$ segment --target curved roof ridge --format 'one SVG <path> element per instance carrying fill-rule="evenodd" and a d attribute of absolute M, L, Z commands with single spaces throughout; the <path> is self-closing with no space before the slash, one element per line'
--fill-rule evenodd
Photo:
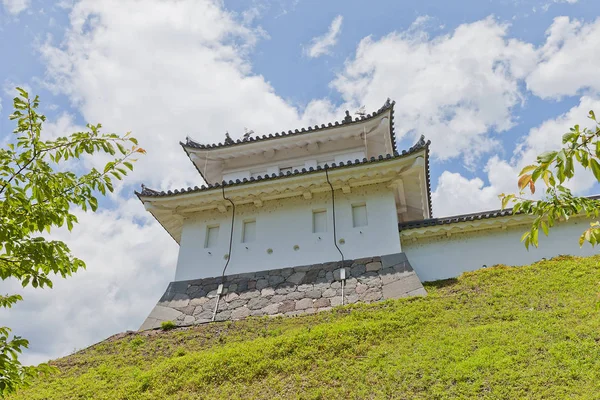
<path fill-rule="evenodd" d="M 371 119 L 390 109 L 393 109 L 395 102 L 388 98 L 383 106 L 371 114 L 363 115 L 352 119 L 347 109 L 346 115 L 342 120 L 331 122 L 324 124 L 305 127 L 298 129 L 267 134 L 260 136 L 234 140 L 228 138 L 223 142 L 208 144 L 199 143 L 188 136 L 185 142 L 180 142 L 180 145 L 185 148 L 202 149 L 206 150 L 229 147 L 247 143 L 249 143 L 303 134 L 346 125 L 358 123 Z M 391 130 L 392 141 L 395 147 L 395 136 L 393 130 Z"/>

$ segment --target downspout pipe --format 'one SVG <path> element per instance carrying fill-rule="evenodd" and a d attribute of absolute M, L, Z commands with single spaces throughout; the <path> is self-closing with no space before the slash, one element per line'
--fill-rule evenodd
<path fill-rule="evenodd" d="M 231 259 L 232 245 L 234 228 L 235 216 L 235 205 L 231 199 L 225 196 L 225 192 L 224 187 L 225 185 L 223 181 L 221 188 L 222 188 L 222 195 L 223 199 L 229 202 L 232 206 L 231 226 L 229 244 L 229 250 L 227 254 L 227 260 L 223 269 L 221 276 L 221 282 L 217 290 L 216 302 L 212 318 L 212 321 L 215 321 L 216 315 L 218 310 L 218 306 L 223 289 L 224 277 L 228 266 Z"/>
<path fill-rule="evenodd" d="M 334 189 L 329 178 L 328 171 L 328 167 L 326 164 L 325 169 L 326 178 L 331 190 L 332 204 L 333 229 L 334 244 L 341 256 L 341 261 L 342 269 L 344 269 L 344 264 L 345 258 L 343 253 L 339 247 L 337 241 L 336 221 L 335 204 L 335 194 Z M 341 274 L 342 296 L 342 304 L 344 304 L 344 297 L 343 292 L 344 290 L 345 272 L 343 278 Z"/>

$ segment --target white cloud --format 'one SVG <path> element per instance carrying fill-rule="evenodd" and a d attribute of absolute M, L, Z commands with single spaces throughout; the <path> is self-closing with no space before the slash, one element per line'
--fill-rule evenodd
<path fill-rule="evenodd" d="M 592 90 L 600 93 L 600 77 L 597 71 L 600 60 L 600 55 L 597 50 L 600 46 L 600 18 L 587 24 L 575 19 L 563 16 L 555 18 L 552 24 L 548 30 L 545 44 L 539 51 L 539 61 L 534 71 L 527 78 L 527 86 L 533 93 L 542 98 L 559 98 L 563 96 L 570 96 L 578 94 L 582 90 Z"/>
<path fill-rule="evenodd" d="M 341 29 L 343 18 L 340 14 L 333 19 L 333 20 L 329 27 L 329 29 L 327 33 L 321 36 L 312 39 L 310 47 L 305 50 L 305 54 L 312 58 L 316 58 L 325 55 L 331 54 L 332 47 L 336 45 L 339 38 L 339 34 L 341 33 Z"/>
<path fill-rule="evenodd" d="M 30 0 L 2 0 L 2 2 L 5 8 L 10 14 L 17 15 L 28 8 L 30 4 Z"/>
<path fill-rule="evenodd" d="M 486 186 L 481 179 L 477 178 L 470 180 L 457 173 L 444 172 L 440 177 L 436 188 L 432 196 L 435 216 L 443 216 L 480 211 L 500 208 L 501 204 L 497 196 L 501 193 L 515 193 L 519 191 L 516 184 L 518 174 L 523 167 L 533 163 L 538 155 L 546 151 L 557 149 L 562 145 L 561 141 L 563 134 L 576 124 L 592 127 L 587 116 L 589 110 L 600 110 L 600 97 L 583 96 L 578 104 L 565 113 L 553 119 L 546 120 L 538 126 L 530 130 L 527 136 L 516 146 L 513 156 L 510 160 L 503 160 L 496 156 L 489 159 L 484 170 L 490 183 Z M 590 171 L 585 172 L 579 169 L 568 185 L 576 194 L 586 194 L 593 186 L 596 181 Z"/>
<path fill-rule="evenodd" d="M 515 124 L 511 112 L 513 108 L 523 102 L 523 96 L 517 83 L 531 70 L 535 61 L 535 51 L 532 45 L 513 39 L 506 39 L 508 26 L 499 23 L 490 17 L 477 22 L 461 25 L 451 34 L 430 38 L 427 33 L 420 29 L 423 21 L 414 24 L 405 32 L 394 32 L 378 40 L 368 37 L 360 42 L 354 58 L 348 62 L 332 84 L 343 96 L 346 101 L 355 105 L 366 104 L 370 110 L 379 107 L 386 96 L 396 100 L 396 133 L 399 138 L 410 136 L 413 140 L 422 134 L 432 141 L 432 152 L 435 157 L 443 160 L 464 155 L 466 162 L 471 163 L 482 154 L 494 149 L 498 144 L 492 133 L 505 131 Z"/>
<path fill-rule="evenodd" d="M 132 131 L 149 154 L 141 158 L 133 179 L 163 188 L 195 185 L 203 183 L 178 143 L 188 135 L 201 142 L 223 141 L 226 130 L 234 137 L 240 137 L 245 125 L 262 134 L 300 125 L 300 117 L 296 110 L 275 94 L 272 87 L 260 76 L 252 75 L 245 56 L 257 40 L 257 32 L 235 19 L 233 15 L 220 8 L 220 2 L 187 0 L 175 2 L 150 1 L 142 11 L 136 1 L 107 0 L 103 1 L 84 1 L 76 4 L 70 14 L 72 25 L 60 47 L 49 42 L 41 48 L 42 54 L 48 65 L 48 78 L 54 89 L 69 95 L 88 122 L 102 122 L 106 130 L 122 132 Z"/>

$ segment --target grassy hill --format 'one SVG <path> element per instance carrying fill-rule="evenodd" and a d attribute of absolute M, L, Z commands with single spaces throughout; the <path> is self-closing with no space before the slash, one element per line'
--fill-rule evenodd
<path fill-rule="evenodd" d="M 61 372 L 36 383 L 13 398 L 34 399 L 228 399 L 232 398 L 375 399 L 443 399 L 448 398 L 531 399 L 600 398 L 600 310 L 597 306 L 600 277 L 600 255 L 589 258 L 562 257 L 519 268 L 498 266 L 466 274 L 457 279 L 426 284 L 429 297 L 390 301 L 369 305 L 348 306 L 317 315 L 289 318 L 255 318 L 237 322 L 218 323 L 166 332 L 157 331 L 116 337 L 54 362 Z"/>

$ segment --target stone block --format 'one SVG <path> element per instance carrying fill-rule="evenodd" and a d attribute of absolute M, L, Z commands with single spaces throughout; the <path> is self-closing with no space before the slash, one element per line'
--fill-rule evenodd
<path fill-rule="evenodd" d="M 262 297 L 257 297 L 259 298 L 254 298 L 249 301 L 247 305 L 248 309 L 255 310 L 260 309 L 266 306 L 270 303 L 269 299 Z"/>
<path fill-rule="evenodd" d="M 303 272 L 305 273 L 312 269 L 313 267 L 313 265 L 306 265 L 302 266 L 298 266 L 293 268 L 295 273 L 299 272 Z"/>
<path fill-rule="evenodd" d="M 275 295 L 275 289 L 268 287 L 261 290 L 261 296 L 264 297 L 271 296 Z"/>
<path fill-rule="evenodd" d="M 190 315 L 186 315 L 183 320 L 183 324 L 187 325 L 191 324 L 195 321 L 195 317 L 194 317 Z"/>
<path fill-rule="evenodd" d="M 355 294 L 350 294 L 345 296 L 345 304 L 352 304 L 358 302 L 359 298 L 359 295 Z"/>
<path fill-rule="evenodd" d="M 345 288 L 352 289 L 354 289 L 358 283 L 358 280 L 355 278 L 350 278 L 346 280 L 345 284 Z M 333 288 L 333 283 L 332 286 Z M 341 285 L 340 286 L 341 288 Z"/>
<path fill-rule="evenodd" d="M 218 312 L 216 316 L 215 317 L 215 321 L 225 321 L 230 319 L 231 317 L 232 312 L 231 310 L 228 310 L 224 311 Z"/>
<path fill-rule="evenodd" d="M 313 303 L 313 307 L 317 308 L 328 307 L 330 306 L 330 300 L 327 298 L 320 298 Z"/>
<path fill-rule="evenodd" d="M 312 284 L 302 284 L 297 286 L 297 291 L 302 292 L 304 292 L 309 291 L 314 289 L 312 288 L 314 288 Z"/>
<path fill-rule="evenodd" d="M 261 316 L 265 315 L 265 312 L 261 309 L 257 309 L 259 310 L 251 310 L 250 316 Z"/>
<path fill-rule="evenodd" d="M 298 285 L 302 282 L 303 279 L 306 274 L 305 272 L 295 272 L 287 278 L 286 281 L 293 284 Z"/>
<path fill-rule="evenodd" d="M 248 299 L 255 298 L 260 296 L 260 291 L 256 290 L 250 290 L 246 292 L 240 294 L 239 298 L 242 299 Z"/>
<path fill-rule="evenodd" d="M 250 316 L 251 312 L 251 310 L 247 307 L 243 306 L 233 310 L 232 311 L 231 318 L 235 320 L 243 318 Z"/>
<path fill-rule="evenodd" d="M 320 298 L 322 296 L 322 292 L 318 290 L 311 290 L 304 293 L 307 298 L 316 299 Z"/>
<path fill-rule="evenodd" d="M 231 292 L 232 293 L 228 293 L 224 298 L 226 302 L 230 302 L 240 297 L 239 296 L 237 293 Z"/>
<path fill-rule="evenodd" d="M 295 309 L 298 310 L 303 310 L 314 307 L 313 306 L 313 300 L 309 298 L 306 298 L 299 300 L 296 302 Z"/>
<path fill-rule="evenodd" d="M 269 284 L 268 280 L 264 279 L 259 279 L 261 280 L 256 281 L 256 290 L 261 290 L 269 286 Z"/>
<path fill-rule="evenodd" d="M 331 306 L 338 306 L 342 305 L 342 297 L 340 296 L 337 296 L 329 298 Z"/>
<path fill-rule="evenodd" d="M 335 281 L 331 283 L 330 287 L 334 289 L 342 288 L 341 287 L 341 282 L 339 281 Z"/>
<path fill-rule="evenodd" d="M 256 281 L 254 280 L 249 280 L 247 284 L 248 291 L 249 290 L 257 289 L 256 288 Z"/>
<path fill-rule="evenodd" d="M 405 297 L 407 296 L 409 292 L 417 290 L 423 288 L 423 287 L 417 275 L 413 272 L 412 274 L 399 280 L 390 283 L 383 286 L 383 296 L 385 299 Z"/>
<path fill-rule="evenodd" d="M 196 307 L 192 305 L 188 305 L 188 306 L 181 308 L 177 308 L 177 310 L 187 315 L 192 315 Z"/>
<path fill-rule="evenodd" d="M 187 288 L 186 293 L 187 295 L 193 296 L 194 293 L 202 289 L 201 288 L 201 287 L 197 285 L 191 285 Z"/>
<path fill-rule="evenodd" d="M 272 315 L 278 313 L 279 311 L 279 304 L 270 304 L 262 309 L 263 312 L 268 315 Z"/>
<path fill-rule="evenodd" d="M 365 265 L 361 264 L 358 264 L 351 267 L 350 271 L 350 275 L 353 277 L 358 277 L 364 274 L 366 271 Z"/>
<path fill-rule="evenodd" d="M 279 275 L 272 275 L 274 276 L 270 276 L 268 281 L 270 286 L 274 287 L 281 283 L 285 281 L 285 279 L 283 276 Z"/>
<path fill-rule="evenodd" d="M 234 292 L 236 292 L 238 290 L 238 286 L 237 283 L 233 283 L 228 286 L 228 291 L 229 293 Z"/>
<path fill-rule="evenodd" d="M 407 256 L 403 253 L 397 253 L 393 254 L 385 255 L 381 256 L 381 263 L 383 268 L 386 268 L 393 267 L 406 261 L 407 261 Z"/>
<path fill-rule="evenodd" d="M 305 292 L 291 292 L 286 295 L 286 299 L 289 300 L 298 300 L 306 297 Z"/>
<path fill-rule="evenodd" d="M 286 295 L 279 295 L 277 294 L 271 297 L 271 302 L 274 303 L 278 303 L 284 301 L 286 299 Z"/>
<path fill-rule="evenodd" d="M 322 294 L 322 298 L 323 297 L 327 298 L 332 297 L 336 295 L 336 289 L 328 288 L 330 289 L 326 289 Z"/>
<path fill-rule="evenodd" d="M 248 290 L 248 280 L 241 280 L 236 284 L 238 285 L 237 292 L 240 293 L 244 292 Z"/>
<path fill-rule="evenodd" d="M 380 275 L 374 272 L 370 272 L 366 273 L 357 279 L 360 283 L 370 286 L 380 286 L 381 284 L 381 280 Z"/>
<path fill-rule="evenodd" d="M 172 308 L 156 305 L 147 318 L 153 318 L 158 320 L 162 322 L 163 321 L 176 320 L 179 316 L 183 314 L 183 313 L 179 311 Z"/>
<path fill-rule="evenodd" d="M 380 270 L 382 266 L 381 262 L 377 261 L 373 261 L 366 264 L 366 272 L 371 272 L 378 271 Z"/>
<path fill-rule="evenodd" d="M 197 314 L 192 315 L 196 318 L 196 322 L 197 320 L 206 319 L 212 319 L 213 312 L 211 311 L 204 310 Z"/>
<path fill-rule="evenodd" d="M 168 307 L 175 308 L 180 308 L 185 307 L 189 304 L 190 300 L 190 297 L 186 294 L 176 293 L 172 299 L 168 304 Z"/>
<path fill-rule="evenodd" d="M 277 293 L 275 294 L 285 294 L 283 295 L 296 291 L 296 286 L 292 285 L 288 283 L 284 283 L 286 284 L 282 284 L 276 288 L 275 292 Z"/>
<path fill-rule="evenodd" d="M 295 301 L 291 300 L 287 300 L 280 304 L 279 307 L 278 312 L 281 313 L 285 313 L 290 312 L 295 310 Z"/>
<path fill-rule="evenodd" d="M 371 292 L 366 293 L 360 297 L 360 300 L 366 302 L 373 302 L 381 299 L 383 294 L 379 291 L 373 291 Z"/>
<path fill-rule="evenodd" d="M 280 271 L 280 275 L 285 278 L 286 278 L 293 274 L 294 272 L 292 268 L 285 268 Z"/>
<path fill-rule="evenodd" d="M 245 305 L 248 303 L 248 299 L 236 299 L 229 303 L 229 307 L 227 308 L 232 309 L 237 308 Z"/>
<path fill-rule="evenodd" d="M 369 286 L 361 283 L 357 284 L 355 291 L 357 294 L 362 294 L 366 292 L 369 288 Z"/>

